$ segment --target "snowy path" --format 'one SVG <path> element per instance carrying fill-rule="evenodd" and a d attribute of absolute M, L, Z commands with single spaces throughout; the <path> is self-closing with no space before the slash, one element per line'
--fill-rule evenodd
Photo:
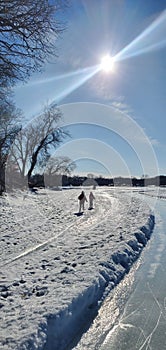
<path fill-rule="evenodd" d="M 153 217 L 148 207 L 137 199 L 121 191 L 116 191 L 101 189 L 95 190 L 96 202 L 95 209 L 91 211 L 86 209 L 82 216 L 75 215 L 78 209 L 77 198 L 80 190 L 73 189 L 59 192 L 41 190 L 39 195 L 30 195 L 24 198 L 22 193 L 18 193 L 17 197 L 11 196 L 7 199 L 1 199 L 1 241 L 0 304 L 2 319 L 0 330 L 0 346 L 3 350 L 32 349 L 60 350 L 65 348 L 67 343 L 72 339 L 88 318 L 95 312 L 97 305 L 118 282 L 124 275 L 141 251 L 150 236 L 153 226 Z"/>
<path fill-rule="evenodd" d="M 58 241 L 65 233 L 65 241 L 67 238 L 67 231 L 71 230 L 78 234 L 80 230 L 86 230 L 90 227 L 95 226 L 97 222 L 105 221 L 112 210 L 111 205 L 111 200 L 110 196 L 100 194 L 100 206 L 96 206 L 95 213 L 92 211 L 86 211 L 85 215 L 79 217 L 79 218 L 73 215 L 75 207 L 75 203 L 73 200 L 73 192 L 67 199 L 71 203 L 70 210 L 66 203 L 66 195 L 64 195 L 60 192 L 56 193 L 56 205 L 54 202 L 55 193 L 50 191 L 46 199 L 45 192 L 39 196 L 31 195 L 25 201 L 22 194 L 20 200 L 15 203 L 15 198 L 10 198 L 8 205 L 5 210 L 4 222 L 1 226 L 1 246 L 0 265 L 1 267 L 22 257 L 44 247 L 53 241 Z"/>

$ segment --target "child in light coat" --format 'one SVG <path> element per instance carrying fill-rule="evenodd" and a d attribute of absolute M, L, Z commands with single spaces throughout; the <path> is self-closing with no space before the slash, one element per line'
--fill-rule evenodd
<path fill-rule="evenodd" d="M 93 209 L 93 200 L 94 202 L 95 197 L 92 192 L 90 192 L 89 197 L 89 209 Z"/>

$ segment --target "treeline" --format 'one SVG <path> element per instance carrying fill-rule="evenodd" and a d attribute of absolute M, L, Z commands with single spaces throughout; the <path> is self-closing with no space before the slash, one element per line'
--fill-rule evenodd
<path fill-rule="evenodd" d="M 166 176 L 162 175 L 154 177 L 142 178 L 129 178 L 119 177 L 111 178 L 99 177 L 89 178 L 85 176 L 78 176 L 56 175 L 52 176 L 44 175 L 37 174 L 31 177 L 31 186 L 34 187 L 49 187 L 54 188 L 52 187 L 79 186 L 135 186 L 133 187 L 140 186 L 142 187 L 147 186 L 166 186 Z"/>

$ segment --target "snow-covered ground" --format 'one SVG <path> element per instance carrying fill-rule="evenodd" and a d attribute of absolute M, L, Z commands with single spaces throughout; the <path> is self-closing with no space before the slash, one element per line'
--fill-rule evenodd
<path fill-rule="evenodd" d="M 1 227 L 0 282 L 0 349 L 7 350 L 31 350 L 35 349 L 52 350 L 62 350 L 67 348 L 77 334 L 94 315 L 97 309 L 111 289 L 120 281 L 138 256 L 150 237 L 154 224 L 154 217 L 149 207 L 129 190 L 114 188 L 97 188 L 94 192 L 96 198 L 94 210 L 88 210 L 88 203 L 82 216 L 77 215 L 78 209 L 78 195 L 81 189 L 73 189 L 58 191 L 40 190 L 37 195 L 20 192 L 6 195 L 0 199 Z M 87 197 L 91 189 L 86 187 L 85 191 Z"/>

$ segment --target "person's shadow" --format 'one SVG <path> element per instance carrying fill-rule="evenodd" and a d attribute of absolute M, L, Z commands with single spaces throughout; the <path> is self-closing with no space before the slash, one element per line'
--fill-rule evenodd
<path fill-rule="evenodd" d="M 83 212 L 76 212 L 78 213 L 74 213 L 74 215 L 78 216 L 82 216 L 83 214 Z"/>

